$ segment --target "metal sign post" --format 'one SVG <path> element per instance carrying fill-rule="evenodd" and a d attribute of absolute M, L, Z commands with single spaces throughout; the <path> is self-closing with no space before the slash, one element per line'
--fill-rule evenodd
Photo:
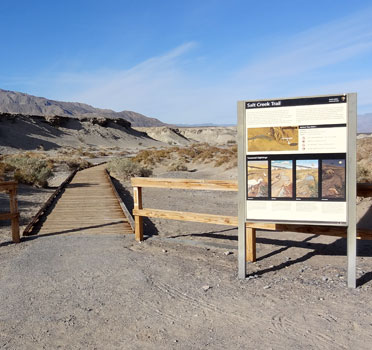
<path fill-rule="evenodd" d="M 348 275 L 347 283 L 349 288 L 356 288 L 356 230 L 357 221 L 356 204 L 356 198 L 357 194 L 356 190 L 357 186 L 356 179 L 356 142 L 357 120 L 357 93 L 347 94 L 348 102 L 348 146 L 347 169 L 348 188 L 347 192 L 348 214 L 347 243 Z"/>
<path fill-rule="evenodd" d="M 246 101 L 238 101 L 238 168 L 239 200 L 238 204 L 239 266 L 239 278 L 246 278 L 246 222 L 254 222 L 285 224 L 339 226 L 347 227 L 348 267 L 348 287 L 355 287 L 356 253 L 356 129 L 357 125 L 356 102 L 356 93 L 345 94 L 277 99 Z"/>

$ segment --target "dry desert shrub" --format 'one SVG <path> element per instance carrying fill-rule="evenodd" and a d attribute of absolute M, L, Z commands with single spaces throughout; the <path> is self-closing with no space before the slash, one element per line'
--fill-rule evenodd
<path fill-rule="evenodd" d="M 186 165 L 181 161 L 179 161 L 175 163 L 171 163 L 170 165 L 167 169 L 167 171 L 188 171 L 188 169 Z"/>
<path fill-rule="evenodd" d="M 124 180 L 133 177 L 147 177 L 152 175 L 152 170 L 142 166 L 129 158 L 116 158 L 107 163 L 107 168 L 111 174 L 111 171 L 119 177 L 119 178 Z"/>
<path fill-rule="evenodd" d="M 4 172 L 7 171 L 8 172 L 12 170 L 14 179 L 19 182 L 36 186 L 41 187 L 46 187 L 48 178 L 52 176 L 53 172 L 52 173 L 53 163 L 49 160 L 45 160 L 43 155 L 38 156 L 35 154 L 30 154 L 27 152 L 24 154 L 16 154 L 11 156 L 3 157 L 1 169 L 2 168 Z"/>
<path fill-rule="evenodd" d="M 54 156 L 44 152 L 33 152 L 30 151 L 17 154 L 3 156 L 0 160 L 0 178 L 4 179 L 5 177 L 16 180 L 21 183 L 28 184 L 39 187 L 46 187 L 48 184 L 48 180 L 53 174 L 53 169 L 62 164 L 67 164 L 70 170 L 81 170 L 90 167 L 91 165 L 88 161 L 75 155 L 68 155 L 64 153 Z"/>
<path fill-rule="evenodd" d="M 157 165 L 171 163 L 168 169 L 179 169 L 179 171 L 186 171 L 182 169 L 187 168 L 186 163 L 212 163 L 215 167 L 224 166 L 227 168 L 231 168 L 237 166 L 237 147 L 235 144 L 231 145 L 231 144 L 226 147 L 220 147 L 212 146 L 206 143 L 202 143 L 198 144 L 193 144 L 187 147 L 177 147 L 177 146 L 159 150 L 149 149 L 140 151 L 132 160 L 143 165 L 153 167 Z"/>
<path fill-rule="evenodd" d="M 357 182 L 364 183 L 372 183 L 372 165 L 369 159 L 361 159 L 361 160 L 357 162 Z"/>
<path fill-rule="evenodd" d="M 67 164 L 71 171 L 72 170 L 82 170 L 90 167 L 92 165 L 88 161 L 79 157 L 75 157 L 77 158 L 58 158 L 59 163 L 62 164 Z"/>
<path fill-rule="evenodd" d="M 369 136 L 365 138 L 357 140 L 357 182 L 372 183 L 372 145 L 372 140 Z"/>

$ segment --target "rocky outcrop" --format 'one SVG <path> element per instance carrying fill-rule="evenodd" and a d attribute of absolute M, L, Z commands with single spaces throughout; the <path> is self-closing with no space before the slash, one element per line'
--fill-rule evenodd
<path fill-rule="evenodd" d="M 76 118 L 55 115 L 51 116 L 30 115 L 18 114 L 4 113 L 0 113 L 0 120 L 11 120 L 15 121 L 18 118 L 27 118 L 31 120 L 38 121 L 45 123 L 57 128 L 62 126 L 66 126 L 68 122 L 72 120 L 76 120 Z M 81 118 L 77 118 L 78 121 L 83 122 L 87 122 L 93 125 L 98 125 L 103 127 L 107 127 L 111 123 L 115 124 L 128 129 L 131 128 L 131 122 L 121 119 L 110 118 L 104 117 L 83 117 Z"/>
<path fill-rule="evenodd" d="M 41 147 L 45 150 L 49 150 L 67 146 L 76 148 L 85 147 L 110 147 L 128 149 L 136 149 L 139 147 L 159 147 L 165 145 L 151 138 L 147 134 L 132 129 L 130 122 L 122 119 L 113 119 L 104 117 L 86 118 L 76 118 L 64 116 L 46 116 L 0 113 L 0 154 L 10 152 L 22 150 L 34 150 Z"/>

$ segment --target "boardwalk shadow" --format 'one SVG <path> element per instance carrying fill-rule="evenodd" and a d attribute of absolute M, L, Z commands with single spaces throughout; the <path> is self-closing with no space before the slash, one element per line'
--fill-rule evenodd
<path fill-rule="evenodd" d="M 79 228 L 73 229 L 64 230 L 55 232 L 38 235 L 23 237 L 22 241 L 28 241 L 33 240 L 40 237 L 48 237 L 53 236 L 70 233 L 79 233 L 79 232 L 91 229 L 99 228 L 103 228 L 103 229 L 113 225 L 117 225 L 119 223 L 123 223 L 126 221 L 122 220 L 124 221 L 97 225 L 93 225 Z"/>
<path fill-rule="evenodd" d="M 67 186 L 70 188 L 74 188 L 87 187 L 91 187 L 99 184 L 97 183 L 75 183 L 71 184 L 71 183 Z"/>

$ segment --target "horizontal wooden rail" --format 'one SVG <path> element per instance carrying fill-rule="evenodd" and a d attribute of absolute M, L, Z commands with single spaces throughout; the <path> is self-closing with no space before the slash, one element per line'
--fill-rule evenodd
<path fill-rule="evenodd" d="M 372 184 L 368 183 L 358 183 L 357 186 L 357 196 L 362 197 L 372 197 Z"/>
<path fill-rule="evenodd" d="M 210 190 L 227 191 L 237 191 L 237 181 L 210 180 L 190 179 L 147 178 L 132 178 L 131 181 L 133 187 L 134 207 L 133 212 L 135 223 L 135 236 L 137 241 L 143 241 L 143 217 L 153 217 L 177 220 L 208 223 L 215 224 L 237 226 L 237 217 L 209 214 L 163 210 L 155 209 L 143 209 L 142 204 L 142 188 L 144 187 L 178 189 Z"/>
<path fill-rule="evenodd" d="M 187 212 L 153 209 L 144 208 L 142 209 L 133 209 L 133 215 L 143 216 L 157 218 L 162 218 L 166 219 L 175 220 L 206 223 L 221 225 L 234 226 L 234 227 L 238 226 L 238 218 L 234 216 L 226 216 L 211 214 L 199 213 Z M 247 222 L 246 225 L 248 227 L 260 229 L 273 230 L 277 230 L 277 225 L 269 223 Z"/>
<path fill-rule="evenodd" d="M 237 182 L 235 181 L 210 180 L 186 179 L 178 179 L 156 178 L 132 178 L 131 181 L 133 187 L 143 187 L 162 188 L 183 189 L 206 190 L 231 191 L 237 191 Z"/>
<path fill-rule="evenodd" d="M 17 218 L 20 215 L 17 213 L 0 213 L 0 220 L 9 220 Z"/>
<path fill-rule="evenodd" d="M 190 179 L 179 179 L 157 178 L 131 178 L 132 186 L 139 187 L 165 188 L 182 189 L 208 190 L 231 191 L 238 191 L 238 185 L 237 181 L 229 180 L 212 180 Z M 357 183 L 357 195 L 361 197 L 372 197 L 372 184 L 368 183 Z"/>
<path fill-rule="evenodd" d="M 205 214 L 189 212 L 173 211 L 167 210 L 149 209 L 143 208 L 145 209 L 134 209 L 132 213 L 136 216 L 143 216 L 157 218 L 161 218 L 175 220 L 195 222 L 199 222 L 206 223 L 224 225 L 237 226 L 237 217 L 231 216 L 222 216 L 211 214 Z"/>
<path fill-rule="evenodd" d="M 12 190 L 16 187 L 18 183 L 15 181 L 9 181 L 5 182 L 0 182 L 0 192 L 11 190 Z"/>
<path fill-rule="evenodd" d="M 11 220 L 12 239 L 14 243 L 20 243 L 19 222 L 19 215 L 17 197 L 17 185 L 18 185 L 16 181 L 11 181 L 7 182 L 0 182 L 0 192 L 6 192 L 9 194 L 10 206 L 10 213 L 0 213 L 0 220 Z"/>

